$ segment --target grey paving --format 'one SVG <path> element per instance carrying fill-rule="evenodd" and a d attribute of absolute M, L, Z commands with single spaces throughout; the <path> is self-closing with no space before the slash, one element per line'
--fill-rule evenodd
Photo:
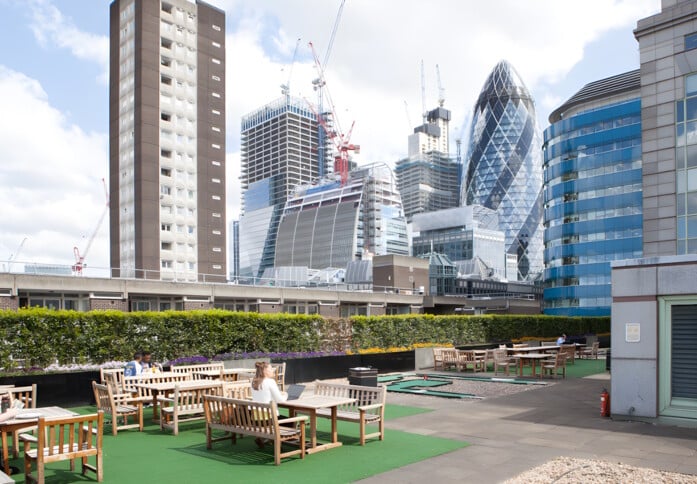
<path fill-rule="evenodd" d="M 609 382 L 596 379 L 569 379 L 544 387 L 511 395 L 476 401 L 458 401 L 388 393 L 388 403 L 427 407 L 435 411 L 388 421 L 385 425 L 389 428 L 471 442 L 471 446 L 371 477 L 361 482 L 383 483 L 388 482 L 412 483 L 461 482 L 494 483 L 508 479 L 559 456 L 595 459 L 697 475 L 697 429 L 600 417 L 600 394 Z"/>

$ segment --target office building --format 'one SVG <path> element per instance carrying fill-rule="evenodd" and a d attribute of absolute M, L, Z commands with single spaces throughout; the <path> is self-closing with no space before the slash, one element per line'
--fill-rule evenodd
<path fill-rule="evenodd" d="M 240 263 L 239 240 L 239 220 L 233 220 L 230 222 L 229 239 L 229 253 L 231 257 L 230 276 L 230 281 L 237 281 L 240 273 Z"/>
<path fill-rule="evenodd" d="M 293 194 L 295 187 L 316 182 L 327 169 L 327 158 L 320 164 L 317 157 L 320 126 L 315 115 L 305 101 L 288 96 L 284 96 L 244 116 L 241 122 L 241 148 L 243 204 L 243 214 L 240 220 L 240 274 L 249 277 L 261 277 L 265 269 L 273 266 L 274 255 L 278 225 L 286 200 Z"/>
<path fill-rule="evenodd" d="M 114 0 L 110 7 L 110 262 L 113 276 L 184 281 L 226 281 L 225 148 L 225 16 L 222 11 L 201 1 L 173 0 Z"/>
<path fill-rule="evenodd" d="M 587 84 L 563 104 L 552 112 L 549 118 L 551 125 L 545 130 L 543 150 L 545 183 L 544 198 L 545 269 L 544 276 L 544 313 L 554 315 L 583 316 L 609 316 L 611 307 L 611 261 L 642 257 L 642 179 L 640 73 L 636 70 Z"/>
<path fill-rule="evenodd" d="M 313 269 L 336 268 L 345 268 L 350 261 L 363 259 L 372 255 L 409 255 L 406 223 L 392 170 L 384 164 L 374 164 L 361 167 L 351 172 L 345 185 L 328 178 L 322 184 L 299 187 L 295 195 L 286 203 L 280 223 L 276 240 L 275 266 L 306 266 Z"/>
<path fill-rule="evenodd" d="M 506 265 L 505 237 L 503 232 L 499 230 L 499 219 L 496 211 L 475 205 L 463 207 L 459 207 L 427 213 L 415 215 L 412 222 L 412 255 L 416 257 L 423 257 L 429 254 L 434 253 L 445 255 L 451 261 L 455 263 L 469 261 L 477 257 L 485 262 L 487 266 L 493 269 L 493 275 L 502 279 L 507 278 Z M 510 276 L 515 278 L 517 273 L 513 270 Z"/>
<path fill-rule="evenodd" d="M 542 245 L 542 168 L 540 136 L 536 119 L 534 101 L 519 75 L 507 61 L 500 61 L 488 77 L 475 105 L 463 175 L 461 205 L 481 205 L 498 213 L 501 230 L 505 231 L 506 251 L 517 258 L 518 265 L 518 280 L 531 280 L 537 278 L 543 270 Z"/>
<path fill-rule="evenodd" d="M 408 157 L 397 162 L 395 168 L 395 173 L 405 215 L 409 223 L 415 214 L 455 207 L 459 205 L 460 180 L 461 176 L 460 164 L 449 156 L 449 123 L 451 115 L 449 110 L 439 107 L 428 112 L 424 124 L 414 129 L 414 133 L 409 136 Z"/>
<path fill-rule="evenodd" d="M 656 419 L 660 423 L 694 425 L 697 420 L 697 386 L 695 382 L 697 327 L 697 175 L 697 2 L 684 0 L 662 0 L 660 13 L 638 21 L 634 34 L 639 43 L 641 82 L 641 114 L 643 178 L 643 258 L 612 262 L 612 414 L 633 417 Z"/>

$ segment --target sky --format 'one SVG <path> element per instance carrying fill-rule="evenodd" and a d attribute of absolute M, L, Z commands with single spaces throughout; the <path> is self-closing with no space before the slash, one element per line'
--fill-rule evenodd
<path fill-rule="evenodd" d="M 429 109 L 436 106 L 439 95 L 436 64 L 439 68 L 446 107 L 452 111 L 450 139 L 466 138 L 473 105 L 487 76 L 499 60 L 506 59 L 515 67 L 534 97 L 540 129 L 548 127 L 547 115 L 587 83 L 639 67 L 638 47 L 632 32 L 638 20 L 660 11 L 660 0 L 492 0 L 487 2 L 454 0 L 346 0 L 332 49 L 324 71 L 339 122 L 346 131 L 355 120 L 352 141 L 361 145 L 358 163 L 385 162 L 391 165 L 407 155 L 407 137 L 421 120 L 422 103 Z M 23 262 L 74 264 L 74 246 L 84 254 L 93 233 L 97 233 L 85 259 L 89 273 L 109 265 L 107 198 L 102 180 L 108 177 L 108 122 L 109 0 L 0 0 L 0 270 L 18 270 Z M 280 97 L 280 85 L 290 81 L 291 95 L 316 100 L 311 81 L 317 76 L 308 42 L 312 41 L 322 60 L 342 0 L 208 0 L 211 4 L 226 11 L 227 221 L 240 216 L 240 117 Z M 424 66 L 425 96 L 422 102 L 421 62 Z"/>

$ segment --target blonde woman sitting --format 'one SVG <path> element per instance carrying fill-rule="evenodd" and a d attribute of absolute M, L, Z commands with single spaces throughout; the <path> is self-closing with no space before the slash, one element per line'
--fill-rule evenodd
<path fill-rule="evenodd" d="M 255 364 L 256 374 L 251 383 L 252 389 L 252 400 L 259 403 L 267 404 L 273 401 L 277 403 L 286 401 L 288 397 L 288 393 L 280 391 L 274 375 L 274 370 L 268 362 L 258 362 Z M 256 438 L 255 441 L 258 447 L 263 449 L 266 440 L 261 438 Z"/>

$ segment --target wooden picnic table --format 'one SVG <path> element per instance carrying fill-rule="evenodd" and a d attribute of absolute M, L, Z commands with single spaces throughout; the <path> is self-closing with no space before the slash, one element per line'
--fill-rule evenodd
<path fill-rule="evenodd" d="M 12 433 L 17 430 L 34 427 L 37 425 L 39 417 L 66 417 L 79 415 L 77 413 L 57 406 L 48 407 L 30 408 L 24 409 L 16 416 L 12 419 L 0 423 L 0 437 L 2 445 L 2 459 L 4 471 L 9 476 L 11 472 L 9 462 L 9 448 L 7 440 L 7 435 Z"/>
<path fill-rule="evenodd" d="M 514 355 L 511 357 L 519 359 L 519 369 L 518 373 L 522 378 L 523 374 L 523 370 L 524 362 L 527 361 L 531 362 L 532 377 L 536 377 L 536 365 L 537 361 L 545 360 L 550 358 L 552 356 L 550 354 L 542 353 L 526 353 L 524 354 Z"/>
<path fill-rule="evenodd" d="M 289 415 L 292 419 L 297 412 L 309 414 L 310 420 L 310 445 L 306 452 L 309 454 L 322 451 L 341 446 L 343 444 L 338 441 L 337 424 L 337 406 L 354 403 L 356 399 L 350 398 L 315 395 L 310 396 L 278 403 L 278 407 L 289 409 Z M 317 444 L 316 430 L 317 409 L 328 408 L 331 412 L 331 443 Z"/>

